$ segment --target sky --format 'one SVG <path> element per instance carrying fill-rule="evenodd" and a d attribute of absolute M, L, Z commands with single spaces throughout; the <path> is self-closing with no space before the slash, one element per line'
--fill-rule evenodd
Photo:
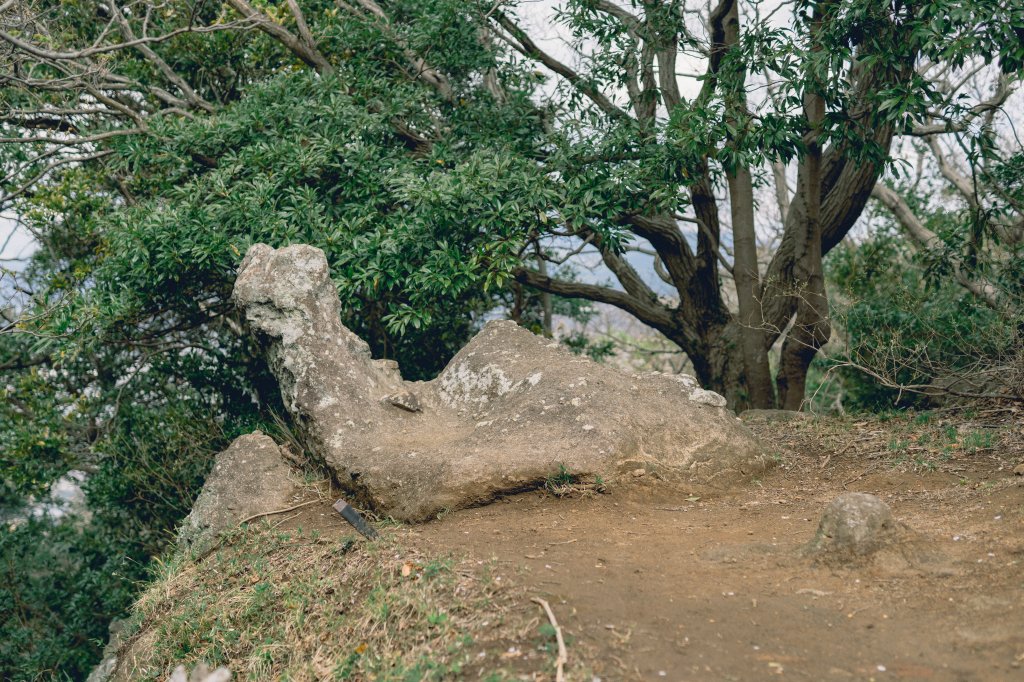
<path fill-rule="evenodd" d="M 17 271 L 21 269 L 23 262 L 35 250 L 36 245 L 31 235 L 9 215 L 0 214 L 0 267 Z"/>

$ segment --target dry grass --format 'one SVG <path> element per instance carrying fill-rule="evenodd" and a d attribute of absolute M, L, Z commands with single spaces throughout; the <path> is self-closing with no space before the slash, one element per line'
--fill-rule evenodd
<path fill-rule="evenodd" d="M 197 563 L 182 558 L 167 566 L 135 606 L 133 621 L 136 632 L 120 655 L 117 679 L 163 679 L 179 662 L 189 666 L 200 661 L 230 667 L 238 679 L 339 680 L 423 680 L 459 677 L 491 680 L 516 679 L 515 667 L 543 668 L 550 658 L 548 645 L 538 641 L 534 624 L 522 625 L 528 614 L 511 606 L 518 600 L 515 591 L 494 578 L 492 565 L 439 556 L 427 556 L 402 548 L 399 530 L 389 529 L 374 543 L 327 539 L 314 532 L 279 532 L 265 526 L 236 532 L 219 550 Z M 529 654 L 513 660 L 500 655 L 512 646 Z"/>
<path fill-rule="evenodd" d="M 810 459 L 824 470 L 839 460 L 865 462 L 880 470 L 911 472 L 934 471 L 957 474 L 984 464 L 994 469 L 1010 469 L 1024 458 L 1024 433 L 1016 410 L 994 410 L 989 412 L 939 411 L 912 413 L 815 417 L 809 415 L 784 421 L 749 420 L 748 424 L 781 458 L 803 466 L 811 465 Z"/>

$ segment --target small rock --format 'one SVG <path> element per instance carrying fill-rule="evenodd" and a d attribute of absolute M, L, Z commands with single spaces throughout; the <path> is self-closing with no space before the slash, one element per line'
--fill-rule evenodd
<path fill-rule="evenodd" d="M 868 556 L 892 541 L 901 527 L 894 518 L 888 505 L 876 496 L 864 493 L 854 493 L 842 494 L 830 503 L 823 514 L 816 534 L 804 550 L 809 554 L 832 556 L 841 560 Z"/>
<path fill-rule="evenodd" d="M 1020 476 L 1024 476 L 1024 463 L 1021 463 L 1014 468 L 1013 471 L 1014 474 Z"/>
<path fill-rule="evenodd" d="M 225 667 L 220 667 L 211 671 L 205 663 L 200 662 L 192 671 L 189 675 L 184 665 L 177 666 L 169 678 L 169 682 L 228 682 L 231 678 L 231 673 L 229 669 Z"/>
<path fill-rule="evenodd" d="M 394 406 L 409 412 L 420 412 L 422 409 L 416 395 L 409 391 L 398 392 L 387 397 L 387 401 Z"/>
<path fill-rule="evenodd" d="M 243 520 L 251 516 L 290 506 L 298 488 L 289 478 L 291 470 L 275 441 L 259 431 L 238 438 L 224 451 L 217 455 L 213 469 L 208 476 L 191 512 L 183 521 L 178 533 L 178 543 L 181 548 L 200 553 L 212 546 L 222 532 L 235 528 Z"/>

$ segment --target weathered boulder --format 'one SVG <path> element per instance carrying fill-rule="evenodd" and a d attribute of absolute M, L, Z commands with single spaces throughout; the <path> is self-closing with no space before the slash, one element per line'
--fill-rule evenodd
<path fill-rule="evenodd" d="M 301 429 L 308 448 L 317 454 L 361 503 L 404 520 L 423 520 L 443 509 L 479 504 L 502 494 L 535 487 L 562 466 L 578 475 L 600 475 L 610 484 L 622 473 L 643 468 L 664 478 L 723 485 L 763 470 L 768 461 L 751 432 L 726 407 L 722 396 L 700 389 L 692 376 L 651 374 L 630 375 L 570 354 L 557 343 L 538 337 L 510 322 L 491 322 L 461 350 L 439 377 L 429 382 L 404 382 L 394 367 L 371 359 L 367 346 L 339 322 L 340 304 L 322 251 L 302 244 L 277 250 L 254 244 L 241 264 L 232 297 L 267 350 L 269 363 L 280 383 L 283 400 Z"/>
<path fill-rule="evenodd" d="M 238 438 L 224 451 L 217 455 L 213 469 L 207 479 L 201 492 L 179 530 L 178 542 L 181 549 L 202 552 L 210 547 L 220 533 L 238 526 L 241 521 L 251 516 L 287 507 L 294 503 L 293 499 L 299 488 L 290 478 L 291 469 L 287 464 L 278 445 L 271 438 L 257 431 Z"/>
<path fill-rule="evenodd" d="M 830 503 L 823 514 L 815 535 L 803 548 L 803 554 L 817 563 L 836 568 L 867 568 L 889 574 L 915 574 L 928 573 L 947 575 L 954 571 L 945 553 L 930 539 L 916 532 L 904 523 L 894 518 L 888 505 L 878 497 L 867 493 L 844 493 Z"/>
<path fill-rule="evenodd" d="M 805 549 L 808 554 L 827 561 L 846 561 L 864 558 L 897 541 L 906 529 L 894 518 L 888 505 L 877 496 L 865 493 L 851 492 L 842 494 L 831 502 L 824 511 L 816 533 Z"/>

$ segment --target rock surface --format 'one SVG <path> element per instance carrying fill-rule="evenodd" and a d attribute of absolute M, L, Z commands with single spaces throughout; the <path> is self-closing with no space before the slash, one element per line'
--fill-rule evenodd
<path fill-rule="evenodd" d="M 894 518 L 888 505 L 874 494 L 851 492 L 839 496 L 828 505 L 822 517 L 816 534 L 805 549 L 811 555 L 839 560 L 854 559 L 870 555 L 897 540 L 904 529 Z"/>
<path fill-rule="evenodd" d="M 485 502 L 501 494 L 535 487 L 562 467 L 578 475 L 599 475 L 610 484 L 640 467 L 663 478 L 723 486 L 764 470 L 768 461 L 753 435 L 726 407 L 723 397 L 701 389 L 689 375 L 627 374 L 573 355 L 554 342 L 534 335 L 511 322 L 491 322 L 457 354 L 439 377 L 430 382 L 404 382 L 394 367 L 371 359 L 368 346 L 340 323 L 340 304 L 322 250 L 300 245 L 275 250 L 260 244 L 252 246 L 241 264 L 232 297 L 267 350 L 269 364 L 280 383 L 283 400 L 301 430 L 307 447 L 322 459 L 359 503 L 403 520 L 423 520 L 441 511 Z M 413 411 L 391 399 L 399 395 L 420 409 Z"/>
<path fill-rule="evenodd" d="M 253 515 L 284 508 L 294 503 L 293 498 L 300 488 L 290 480 L 291 469 L 286 463 L 279 447 L 271 438 L 257 431 L 238 438 L 224 451 L 217 455 L 213 469 L 192 509 L 179 530 L 179 547 L 196 552 L 204 552 L 223 531 L 237 527 L 241 521 Z"/>
<path fill-rule="evenodd" d="M 95 666 L 86 679 L 86 682 L 107 682 L 112 678 L 118 662 L 118 653 L 122 643 L 126 619 L 113 619 L 108 626 L 109 638 L 104 649 L 100 663 Z"/>
<path fill-rule="evenodd" d="M 212 670 L 208 667 L 205 663 L 201 662 L 194 667 L 190 674 L 184 665 L 180 665 L 175 668 L 167 682 L 229 682 L 232 678 L 230 670 L 226 667 L 222 666 Z"/>

